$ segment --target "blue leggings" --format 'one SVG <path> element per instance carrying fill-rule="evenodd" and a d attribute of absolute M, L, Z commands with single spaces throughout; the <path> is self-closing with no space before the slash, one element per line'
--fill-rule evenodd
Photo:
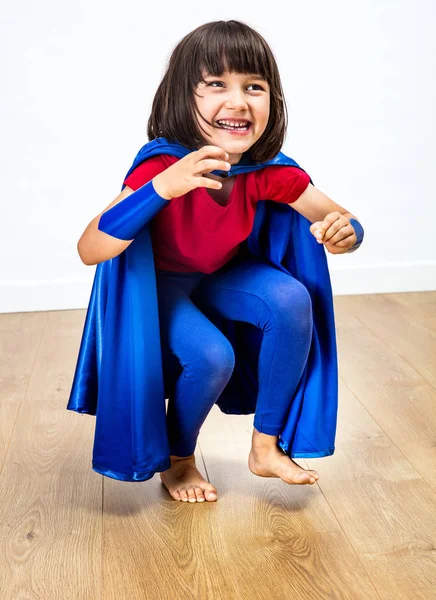
<path fill-rule="evenodd" d="M 200 282 L 208 304 L 226 319 L 250 323 L 263 331 L 258 367 L 258 382 L 259 390 L 254 418 L 254 426 L 259 432 L 279 436 L 286 421 L 291 401 L 304 369 L 309 354 L 313 327 L 311 298 L 305 286 L 293 277 L 258 259 L 237 257 L 210 275 L 199 272 L 180 273 L 156 269 L 156 276 L 164 376 L 169 372 L 171 360 L 177 360 L 182 370 L 175 382 L 172 394 L 168 394 L 167 428 L 171 455 L 184 457 L 194 453 L 197 439 L 201 426 L 230 379 L 235 365 L 235 354 L 230 342 L 193 302 L 191 295 Z"/>

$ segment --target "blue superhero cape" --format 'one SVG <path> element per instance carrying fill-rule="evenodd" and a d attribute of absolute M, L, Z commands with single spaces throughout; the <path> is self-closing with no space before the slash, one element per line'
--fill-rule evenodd
<path fill-rule="evenodd" d="M 96 416 L 92 468 L 98 473 L 122 481 L 145 481 L 170 467 L 170 450 L 167 436 L 165 399 L 172 382 L 164 381 L 157 298 L 155 266 L 150 233 L 149 221 L 126 250 L 119 255 L 97 265 L 67 409 Z M 278 446 L 292 458 L 324 457 L 334 454 L 338 399 L 338 367 L 332 290 L 325 249 L 310 232 L 310 222 L 291 207 L 265 198 L 258 202 L 253 228 L 241 251 L 265 261 L 303 283 L 311 296 L 313 312 L 313 337 L 305 369 L 292 399 L 286 424 L 278 439 Z M 216 403 L 222 412 L 229 414 L 250 414 L 255 412 L 257 396 L 257 362 L 263 332 L 250 324 L 222 319 L 215 323 L 232 343 L 236 359 L 235 368 L 231 378 Z M 125 178 L 143 161 L 158 154 L 167 154 L 181 158 L 194 150 L 160 137 L 144 145 L 137 154 Z M 280 151 L 273 159 L 262 163 L 255 163 L 246 155 L 227 173 L 231 176 L 275 165 L 301 166 Z"/>

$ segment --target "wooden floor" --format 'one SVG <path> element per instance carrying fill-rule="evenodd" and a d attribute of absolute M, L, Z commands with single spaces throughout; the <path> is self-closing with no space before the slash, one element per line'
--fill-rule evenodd
<path fill-rule="evenodd" d="M 193 599 L 198 600 L 317 599 L 436 599 L 436 292 L 334 297 L 341 381 L 335 455 L 325 458 L 296 460 L 302 467 L 316 469 L 321 477 L 315 486 L 290 486 L 278 479 L 256 477 L 247 468 L 253 416 L 224 415 L 215 405 L 202 428 L 195 457 L 202 472 L 218 489 L 219 502 L 196 504 L 173 501 L 157 475 L 147 482 L 122 482 L 103 477 L 90 469 L 95 418 L 66 410 L 85 314 L 83 310 L 0 315 L 0 578 L 1 600 Z"/>

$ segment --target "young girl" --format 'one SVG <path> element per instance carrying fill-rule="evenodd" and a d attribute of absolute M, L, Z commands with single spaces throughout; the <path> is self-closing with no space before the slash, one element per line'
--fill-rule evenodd
<path fill-rule="evenodd" d="M 238 369 L 239 395 L 254 395 L 255 417 L 248 467 L 255 475 L 280 478 L 288 484 L 315 484 L 318 472 L 301 468 L 283 451 L 287 446 L 293 456 L 324 456 L 332 454 L 336 418 L 335 385 L 310 401 L 309 359 L 321 343 L 329 357 L 317 356 L 323 381 L 334 380 L 336 365 L 332 313 L 316 330 L 313 319 L 324 293 L 325 313 L 331 309 L 330 279 L 318 269 L 316 286 L 303 285 L 299 270 L 314 273 L 314 265 L 326 264 L 322 244 L 332 255 L 356 250 L 364 235 L 356 218 L 314 187 L 308 174 L 280 151 L 286 132 L 286 109 L 277 65 L 267 42 L 254 30 L 240 21 L 218 21 L 202 25 L 184 37 L 175 48 L 154 99 L 148 129 L 149 142 L 138 154 L 117 198 L 87 226 L 77 245 L 80 256 L 86 265 L 112 264 L 110 274 L 96 276 L 76 373 L 68 409 L 96 414 L 100 433 L 95 441 L 93 468 L 99 473 L 123 480 L 148 480 L 157 470 L 172 499 L 195 502 L 217 500 L 217 488 L 203 478 L 196 467 L 194 453 L 200 428 L 215 403 L 225 412 L 244 414 L 254 411 L 253 405 L 228 408 L 222 399 L 231 389 Z M 170 398 L 165 423 L 170 457 L 162 449 L 164 433 L 159 429 L 157 411 L 153 413 L 143 396 L 119 404 L 133 378 L 119 367 L 127 369 L 147 356 L 138 368 L 155 378 L 143 395 L 159 390 L 160 362 L 150 363 L 160 353 L 166 397 Z M 114 340 L 124 326 L 112 322 L 133 315 L 137 328 L 141 327 L 140 307 L 145 280 L 148 285 L 147 298 L 152 298 L 155 283 L 158 312 L 160 349 L 147 346 L 142 338 Z M 136 466 L 131 475 L 109 466 L 124 453 Z M 142 336 L 148 336 L 154 324 L 153 311 L 144 317 Z M 240 373 L 250 357 L 255 377 Z M 99 363 L 98 384 L 89 373 L 91 363 Z M 322 440 L 323 429 L 329 429 L 328 442 L 316 445 L 308 438 Z M 153 267 L 146 266 L 146 246 L 151 243 Z M 91 345 L 97 346 L 93 358 L 83 358 Z M 112 369 L 101 367 L 105 359 L 114 361 Z M 154 283 L 144 269 L 154 268 Z M 277 445 L 281 434 L 290 441 Z M 115 433 L 117 419 L 124 426 Z M 87 399 L 78 399 L 86 387 Z M 118 381 L 113 376 L 113 369 L 119 369 Z M 104 296 L 99 310 L 94 306 Z M 258 215 L 264 229 L 256 225 Z M 140 428 L 150 424 L 147 434 Z"/>

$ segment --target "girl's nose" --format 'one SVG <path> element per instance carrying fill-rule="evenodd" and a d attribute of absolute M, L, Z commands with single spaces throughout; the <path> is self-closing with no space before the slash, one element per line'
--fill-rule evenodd
<path fill-rule="evenodd" d="M 239 91 L 235 90 L 237 91 L 231 91 L 229 95 L 229 97 L 226 102 L 226 106 L 235 108 L 236 109 L 246 108 L 247 106 L 247 102 L 244 96 L 243 92 Z"/>

